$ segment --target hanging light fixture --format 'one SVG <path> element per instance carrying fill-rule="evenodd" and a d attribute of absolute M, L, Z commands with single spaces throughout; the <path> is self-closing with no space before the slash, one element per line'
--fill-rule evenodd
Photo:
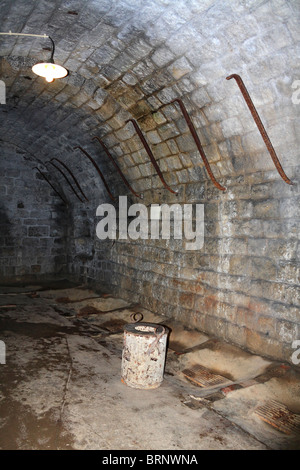
<path fill-rule="evenodd" d="M 6 35 L 34 37 L 38 37 L 50 39 L 52 46 L 51 56 L 48 62 L 43 62 L 35 64 L 32 68 L 32 71 L 37 75 L 45 78 L 48 83 L 53 82 L 54 79 L 62 78 L 68 75 L 68 70 L 62 66 L 54 63 L 54 57 L 55 45 L 53 40 L 50 36 L 44 35 L 40 35 L 20 33 L 12 33 L 11 31 L 8 33 L 0 33 L 0 35 Z"/>
<path fill-rule="evenodd" d="M 55 79 L 61 78 L 65 77 L 68 73 L 67 69 L 64 68 L 64 67 L 54 63 L 54 59 L 53 59 L 55 47 L 53 39 L 49 36 L 48 37 L 52 43 L 52 51 L 51 56 L 49 62 L 45 62 L 36 64 L 32 67 L 32 71 L 37 75 L 45 78 L 47 82 L 51 82 Z"/>

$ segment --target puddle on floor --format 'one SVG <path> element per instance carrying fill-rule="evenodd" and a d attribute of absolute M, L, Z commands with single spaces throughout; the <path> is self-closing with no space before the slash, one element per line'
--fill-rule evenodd
<path fill-rule="evenodd" d="M 28 285 L 24 286 L 19 286 L 21 287 L 15 286 L 2 286 L 0 287 L 0 291 L 1 295 L 24 294 L 26 293 L 39 291 L 43 289 L 44 288 L 40 285 Z"/>
<path fill-rule="evenodd" d="M 27 336 L 34 339 L 45 338 L 50 338 L 54 336 L 59 336 L 63 334 L 71 334 L 76 331 L 76 327 L 70 326 L 63 326 L 60 324 L 55 324 L 39 322 L 37 323 L 17 321 L 13 319 L 0 317 L 0 331 L 4 334 L 8 332 L 12 332 L 23 336 Z"/>
<path fill-rule="evenodd" d="M 94 291 L 83 286 L 80 286 L 75 288 L 49 289 L 50 290 L 40 292 L 41 297 L 48 299 L 59 299 L 65 299 L 61 302 L 70 302 L 79 301 L 86 298 L 93 297 L 93 298 L 103 296 L 100 294 L 96 294 Z"/>
<path fill-rule="evenodd" d="M 121 309 L 129 306 L 130 302 L 118 298 L 114 298 L 104 294 L 98 294 L 91 290 L 87 289 L 68 289 L 64 290 L 45 293 L 44 297 L 48 299 L 53 299 L 58 306 L 69 308 L 73 310 L 78 315 L 89 315 L 89 313 L 97 314 L 101 314 L 112 310 Z"/>
<path fill-rule="evenodd" d="M 30 292 L 39 291 L 44 291 L 44 292 L 52 290 L 67 289 L 73 289 L 79 286 L 79 283 L 70 281 L 67 279 L 63 279 L 45 280 L 39 279 L 38 283 L 34 281 L 32 282 L 13 282 L 0 285 L 0 294 L 18 294 L 18 293 L 22 294 Z"/>
<path fill-rule="evenodd" d="M 1 417 L 0 432 L 0 449 L 5 450 L 73 450 L 73 437 L 62 425 L 58 418 L 59 414 L 59 410 L 51 410 L 37 416 L 28 405 L 24 405 L 16 401 L 9 399 L 3 399 L 0 403 L 0 413 Z"/>

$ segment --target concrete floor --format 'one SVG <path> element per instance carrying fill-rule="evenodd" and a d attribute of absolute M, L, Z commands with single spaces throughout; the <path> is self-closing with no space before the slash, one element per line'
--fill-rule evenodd
<path fill-rule="evenodd" d="M 53 449 L 150 450 L 213 450 L 300 449 L 300 432 L 288 434 L 265 422 L 256 413 L 256 408 L 272 399 L 284 404 L 293 413 L 300 414 L 300 369 L 253 355 L 196 331 L 190 331 L 177 322 L 160 317 L 120 299 L 110 297 L 63 281 L 41 285 L 5 286 L 0 289 L 0 339 L 6 344 L 6 364 L 0 364 L 0 449 Z M 121 361 L 124 324 L 132 322 L 130 313 L 141 310 L 145 321 L 164 324 L 171 328 L 163 383 L 158 389 L 142 390 L 131 388 L 121 382 Z M 183 373 L 196 364 L 224 377 L 224 382 L 217 385 L 201 387 Z"/>

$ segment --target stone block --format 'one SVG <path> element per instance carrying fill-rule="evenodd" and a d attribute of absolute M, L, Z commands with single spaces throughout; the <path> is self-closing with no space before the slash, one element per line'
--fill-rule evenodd
<path fill-rule="evenodd" d="M 225 138 L 229 138 L 233 136 L 240 135 L 243 133 L 243 127 L 241 121 L 236 117 L 232 117 L 222 121 L 221 124 L 222 131 Z"/>
<path fill-rule="evenodd" d="M 296 261 L 292 262 L 280 262 L 277 269 L 277 275 L 276 280 L 291 284 L 299 285 L 300 283 L 300 270 L 299 263 Z"/>
<path fill-rule="evenodd" d="M 180 132 L 179 131 L 174 123 L 167 123 L 160 126 L 158 131 L 160 135 L 162 140 L 165 140 L 172 139 L 177 136 L 178 136 Z"/>
<path fill-rule="evenodd" d="M 154 170 L 152 164 L 150 163 L 144 163 L 146 164 L 140 165 L 139 164 L 139 168 L 138 166 L 140 172 L 143 177 L 146 177 L 151 176 Z"/>
<path fill-rule="evenodd" d="M 152 47 L 148 44 L 141 38 L 137 38 L 136 40 L 132 42 L 129 46 L 126 47 L 126 51 L 133 57 L 137 60 L 140 60 L 144 58 L 152 51 Z"/>
<path fill-rule="evenodd" d="M 161 139 L 157 131 L 155 130 L 153 131 L 151 131 L 147 132 L 147 138 L 151 144 L 157 144 L 161 142 Z"/>
<path fill-rule="evenodd" d="M 187 134 L 186 135 L 182 135 L 177 137 L 175 140 L 178 147 L 181 152 L 187 152 L 195 150 L 196 145 L 194 140 L 193 137 Z"/>
<path fill-rule="evenodd" d="M 33 237 L 37 238 L 42 237 L 48 237 L 49 235 L 49 227 L 47 226 L 29 226 L 28 229 L 28 237 Z"/>
<path fill-rule="evenodd" d="M 31 268 L 31 273 L 40 273 L 41 271 L 41 265 L 32 265 Z"/>
<path fill-rule="evenodd" d="M 227 333 L 228 323 L 226 320 L 217 318 L 213 316 L 209 315 L 206 315 L 204 321 L 205 327 L 205 331 L 217 337 L 222 338 L 227 337 Z"/>
<path fill-rule="evenodd" d="M 245 348 L 247 343 L 247 329 L 237 324 L 234 324 L 228 321 L 227 326 L 227 340 L 241 347 Z"/>
<path fill-rule="evenodd" d="M 170 65 L 168 69 L 175 79 L 178 80 L 182 78 L 184 76 L 193 71 L 193 67 L 190 64 L 186 58 L 182 57 L 182 58 L 175 61 Z M 192 89 L 188 90 L 191 91 L 191 90 Z"/>
<path fill-rule="evenodd" d="M 154 53 L 152 54 L 151 58 L 155 65 L 159 67 L 162 67 L 174 60 L 175 56 L 169 49 L 165 47 L 161 47 L 161 48 L 156 49 Z"/>
<path fill-rule="evenodd" d="M 294 340 L 298 340 L 299 338 L 300 331 L 299 330 L 299 324 L 295 322 L 291 322 L 284 320 L 278 320 L 276 323 L 276 331 L 278 334 L 280 341 L 284 343 L 288 343 L 291 344 Z"/>
<path fill-rule="evenodd" d="M 159 125 L 166 122 L 166 118 L 164 116 L 161 112 L 157 111 L 152 114 L 152 116 L 155 122 Z"/>
<path fill-rule="evenodd" d="M 129 139 L 135 135 L 135 130 L 132 124 L 131 123 L 127 123 L 123 128 L 115 132 L 115 134 L 118 140 L 125 141 Z"/>
<path fill-rule="evenodd" d="M 282 348 L 283 346 L 281 342 L 273 338 L 268 338 L 268 336 L 255 331 L 251 329 L 246 329 L 246 348 L 255 353 L 255 354 L 259 354 L 276 359 L 280 359 L 282 356 Z"/>
<path fill-rule="evenodd" d="M 192 293 L 181 293 L 179 296 L 179 306 L 184 308 L 187 309 L 192 309 L 194 306 L 194 294 Z"/>
<path fill-rule="evenodd" d="M 177 172 L 177 176 L 179 183 L 184 184 L 189 182 L 189 175 L 187 170 L 185 169 Z"/>
<path fill-rule="evenodd" d="M 172 157 L 168 157 L 166 160 L 167 167 L 171 170 L 178 170 L 182 168 L 182 164 L 180 160 L 177 156 L 170 156 Z"/>
<path fill-rule="evenodd" d="M 275 255 L 278 260 L 283 260 L 287 261 L 291 260 L 295 260 L 297 256 L 297 248 L 298 244 L 297 240 L 279 239 L 270 239 L 266 248 L 266 252 L 267 256 L 271 257 Z"/>
<path fill-rule="evenodd" d="M 211 101 L 211 99 L 206 91 L 204 87 L 202 87 L 193 92 L 191 98 L 192 102 L 199 108 L 207 107 Z"/>
<path fill-rule="evenodd" d="M 118 104 L 111 98 L 109 99 L 108 99 L 102 104 L 100 109 L 96 110 L 96 114 L 100 116 L 102 119 L 106 120 L 110 118 L 117 112 L 118 108 Z"/>
<path fill-rule="evenodd" d="M 275 219 L 278 217 L 279 211 L 279 204 L 277 200 L 273 199 L 267 199 L 269 200 L 259 201 L 253 201 L 253 217 L 258 218 L 268 219 L 270 218 Z"/>
<path fill-rule="evenodd" d="M 251 259 L 251 272 L 254 279 L 258 279 L 273 280 L 275 281 L 277 276 L 277 263 L 267 258 L 261 257 L 257 258 L 253 257 Z"/>
<path fill-rule="evenodd" d="M 294 198 L 283 199 L 280 201 L 279 212 L 281 218 L 290 218 L 299 219 L 300 217 L 300 197 L 292 197 Z"/>

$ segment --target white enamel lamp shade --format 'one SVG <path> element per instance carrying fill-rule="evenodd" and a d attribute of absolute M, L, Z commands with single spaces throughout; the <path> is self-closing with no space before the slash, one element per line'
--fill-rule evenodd
<path fill-rule="evenodd" d="M 67 69 L 64 68 L 64 67 L 57 64 L 50 62 L 46 62 L 48 63 L 40 63 L 36 64 L 32 67 L 32 71 L 37 75 L 42 77 L 46 79 L 47 82 L 52 82 L 54 79 L 61 78 L 65 77 L 68 73 Z"/>

